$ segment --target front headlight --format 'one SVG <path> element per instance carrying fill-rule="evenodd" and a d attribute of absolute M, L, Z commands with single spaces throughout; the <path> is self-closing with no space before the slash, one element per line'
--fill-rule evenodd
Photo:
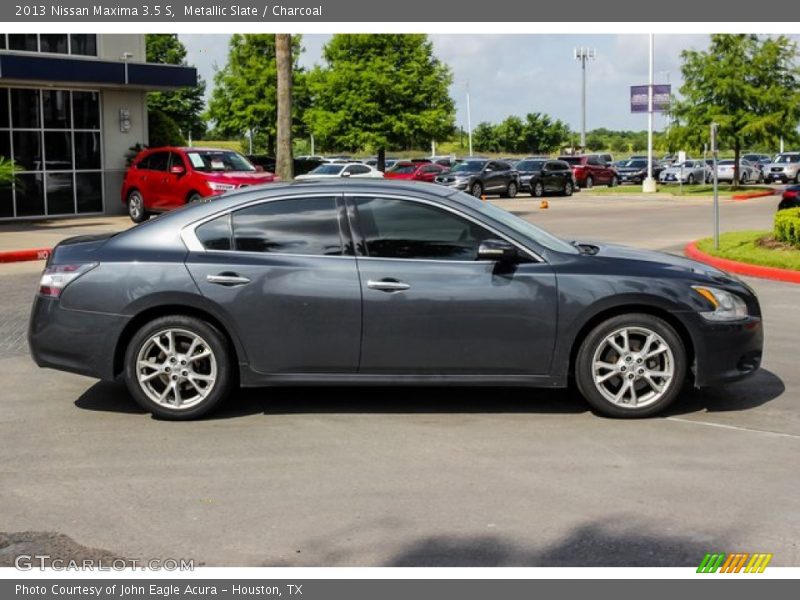
<path fill-rule="evenodd" d="M 746 303 L 738 296 L 722 289 L 706 286 L 692 286 L 692 289 L 712 304 L 713 310 L 700 312 L 701 316 L 710 321 L 732 321 L 741 320 L 748 317 Z"/>

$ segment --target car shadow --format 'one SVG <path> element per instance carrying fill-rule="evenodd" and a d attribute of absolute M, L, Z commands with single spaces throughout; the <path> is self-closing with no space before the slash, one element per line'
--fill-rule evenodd
<path fill-rule="evenodd" d="M 213 420 L 235 418 L 253 415 L 308 414 L 434 414 L 458 413 L 489 414 L 519 413 L 538 414 L 577 414 L 589 412 L 589 407 L 574 388 L 560 389 L 537 389 L 513 387 L 408 387 L 366 386 L 350 387 L 318 386 L 314 387 L 273 387 L 241 389 L 206 419 Z M 763 369 L 750 379 L 718 388 L 699 390 L 688 389 L 662 416 L 679 415 L 701 411 L 716 412 L 748 410 L 762 405 L 782 395 L 785 390 L 784 382 L 774 373 Z M 133 399 L 124 384 L 118 382 L 98 382 L 87 390 L 73 403 L 82 410 L 138 414 L 146 414 Z"/>

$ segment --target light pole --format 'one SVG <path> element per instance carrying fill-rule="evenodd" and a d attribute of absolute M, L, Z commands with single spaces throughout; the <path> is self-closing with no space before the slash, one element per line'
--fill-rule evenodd
<path fill-rule="evenodd" d="M 595 49 L 580 47 L 574 49 L 574 59 L 581 62 L 582 74 L 581 115 L 581 135 L 580 142 L 582 151 L 585 150 L 586 144 L 586 64 L 587 60 L 596 60 L 596 53 Z"/>
<path fill-rule="evenodd" d="M 469 83 L 467 80 L 466 85 L 466 96 L 467 118 L 468 138 L 469 156 L 472 157 L 473 155 L 472 135 L 471 114 Z"/>
<path fill-rule="evenodd" d="M 648 97 L 648 158 L 647 177 L 643 183 L 642 193 L 653 193 L 657 191 L 657 186 L 654 178 L 652 169 L 653 165 L 653 94 L 654 68 L 654 34 L 649 33 L 649 74 Z"/>

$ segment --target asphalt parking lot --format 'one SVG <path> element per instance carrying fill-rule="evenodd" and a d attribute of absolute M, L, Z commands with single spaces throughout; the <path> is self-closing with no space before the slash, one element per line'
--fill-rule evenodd
<path fill-rule="evenodd" d="M 41 264 L 0 265 L 0 521 L 0 565 L 9 565 L 13 554 L 53 548 L 76 555 L 98 548 L 128 558 L 190 558 L 207 565 L 410 566 L 667 566 L 696 565 L 708 551 L 772 552 L 774 565 L 800 566 L 800 371 L 797 367 L 799 286 L 750 279 L 762 302 L 767 338 L 763 370 L 751 380 L 711 391 L 687 393 L 665 416 L 636 422 L 597 418 L 572 391 L 443 388 L 275 389 L 245 391 L 210 419 L 179 424 L 154 420 L 137 407 L 123 386 L 37 368 L 28 357 L 23 328 Z M 551 199 L 547 211 L 529 197 L 496 202 L 569 239 L 606 240 L 673 252 L 711 231 L 711 203 L 700 199 L 599 198 L 583 192 L 570 199 Z M 770 229 L 776 198 L 722 203 L 722 229 Z"/>

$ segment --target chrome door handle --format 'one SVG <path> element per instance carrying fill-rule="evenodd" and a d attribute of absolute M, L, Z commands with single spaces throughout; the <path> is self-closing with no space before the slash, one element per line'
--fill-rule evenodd
<path fill-rule="evenodd" d="M 249 278 L 233 274 L 221 274 L 217 275 L 207 275 L 206 280 L 211 283 L 228 286 L 234 286 L 247 284 L 251 281 Z"/>
<path fill-rule="evenodd" d="M 406 283 L 395 280 L 387 280 L 389 279 L 377 281 L 373 280 L 368 280 L 367 285 L 369 289 L 392 292 L 395 291 L 402 291 L 410 289 L 411 285 Z"/>

